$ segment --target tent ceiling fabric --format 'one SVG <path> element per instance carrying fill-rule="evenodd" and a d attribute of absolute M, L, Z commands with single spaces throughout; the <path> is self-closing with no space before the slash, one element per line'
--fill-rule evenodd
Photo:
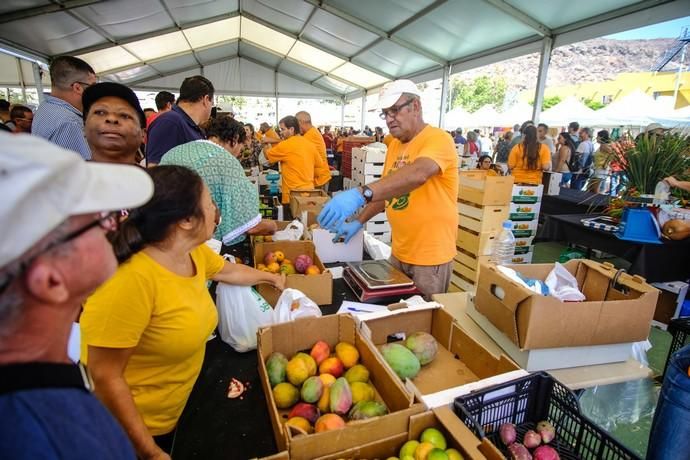
<path fill-rule="evenodd" d="M 44 63 L 60 54 L 78 55 L 91 64 L 102 78 L 122 82 L 138 89 L 177 88 L 184 76 L 202 73 L 212 80 L 219 93 L 274 95 L 309 97 L 359 97 L 364 91 L 373 91 L 392 78 L 410 78 L 418 82 L 427 77 L 438 78 L 446 65 L 454 73 L 540 50 L 542 38 L 551 37 L 557 46 L 687 15 L 690 10 L 690 0 L 580 0 L 576 8 L 564 0 L 373 0 L 105 0 L 6 0 L 0 6 L 0 45 L 19 55 Z M 13 78 L 6 71 L 1 78 Z"/>

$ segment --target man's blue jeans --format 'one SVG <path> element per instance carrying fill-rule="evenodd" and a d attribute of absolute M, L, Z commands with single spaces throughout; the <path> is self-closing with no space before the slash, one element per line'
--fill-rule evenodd
<path fill-rule="evenodd" d="M 690 344 L 677 352 L 673 355 L 666 371 L 651 429 L 647 455 L 647 460 L 674 460 L 690 458 L 690 377 L 687 370 L 690 365 Z"/>

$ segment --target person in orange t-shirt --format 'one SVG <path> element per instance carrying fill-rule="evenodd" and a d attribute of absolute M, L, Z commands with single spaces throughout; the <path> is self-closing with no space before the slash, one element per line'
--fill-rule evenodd
<path fill-rule="evenodd" d="M 458 180 L 458 159 L 453 139 L 443 130 L 428 125 L 423 121 L 420 92 L 411 80 L 398 80 L 384 85 L 379 96 L 380 116 L 385 120 L 393 138 L 388 146 L 382 180 L 336 194 L 325 206 L 318 218 L 319 224 L 349 241 L 370 218 L 385 210 L 392 229 L 392 254 L 390 262 L 410 277 L 427 299 L 433 294 L 446 292 L 449 286 L 453 259 L 456 253 L 456 242 L 458 222 L 457 206 Z M 355 218 L 347 221 L 365 203 L 366 207 Z"/>
<path fill-rule="evenodd" d="M 551 157 L 549 148 L 544 144 L 539 143 L 537 135 L 537 128 L 533 126 L 529 126 L 524 129 L 522 142 L 514 146 L 511 150 L 508 159 L 508 167 L 514 177 L 515 183 L 520 183 L 532 185 L 538 185 L 542 183 L 542 179 L 543 171 L 549 171 L 551 168 Z"/>
<path fill-rule="evenodd" d="M 328 183 L 331 179 L 330 170 L 328 164 L 325 141 L 317 128 L 312 125 L 310 114 L 305 111 L 300 111 L 295 116 L 297 119 L 299 124 L 300 132 L 304 138 L 310 141 L 316 148 L 322 161 L 315 163 L 315 184 L 317 187 L 321 187 Z"/>
<path fill-rule="evenodd" d="M 281 162 L 282 190 L 282 204 L 289 204 L 291 190 L 310 189 L 315 188 L 314 175 L 317 162 L 321 160 L 317 150 L 311 142 L 299 134 L 299 124 L 295 116 L 286 116 L 278 122 L 283 140 L 269 149 L 265 148 L 264 153 L 270 163 Z"/>

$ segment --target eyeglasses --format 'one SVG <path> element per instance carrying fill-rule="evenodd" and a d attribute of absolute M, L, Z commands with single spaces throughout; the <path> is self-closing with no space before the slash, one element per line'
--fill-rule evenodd
<path fill-rule="evenodd" d="M 85 89 L 97 83 L 89 83 L 80 81 L 76 81 L 71 84 L 79 84 L 85 88 L 83 89 Z"/>
<path fill-rule="evenodd" d="M 50 243 L 39 253 L 21 262 L 15 273 L 10 273 L 0 286 L 0 295 L 10 285 L 13 280 L 24 273 L 39 256 L 43 255 L 56 248 L 77 238 L 92 229 L 98 226 L 107 231 L 116 231 L 122 218 L 122 211 L 109 212 L 101 213 L 98 218 L 86 225 L 63 236 Z"/>
<path fill-rule="evenodd" d="M 384 120 L 388 117 L 395 118 L 400 111 L 406 106 L 410 104 L 416 99 L 410 98 L 404 103 L 400 105 L 396 106 L 395 105 L 387 109 L 382 110 L 379 115 L 382 120 Z"/>

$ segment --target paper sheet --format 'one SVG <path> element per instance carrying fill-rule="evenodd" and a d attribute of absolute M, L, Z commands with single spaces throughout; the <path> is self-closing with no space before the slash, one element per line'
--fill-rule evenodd
<path fill-rule="evenodd" d="M 363 314 L 371 313 L 388 310 L 387 306 L 383 305 L 370 304 L 366 303 L 362 303 L 347 301 L 343 301 L 342 305 L 337 312 L 337 314 L 341 314 L 346 313 L 351 314 L 355 316 Z"/>

